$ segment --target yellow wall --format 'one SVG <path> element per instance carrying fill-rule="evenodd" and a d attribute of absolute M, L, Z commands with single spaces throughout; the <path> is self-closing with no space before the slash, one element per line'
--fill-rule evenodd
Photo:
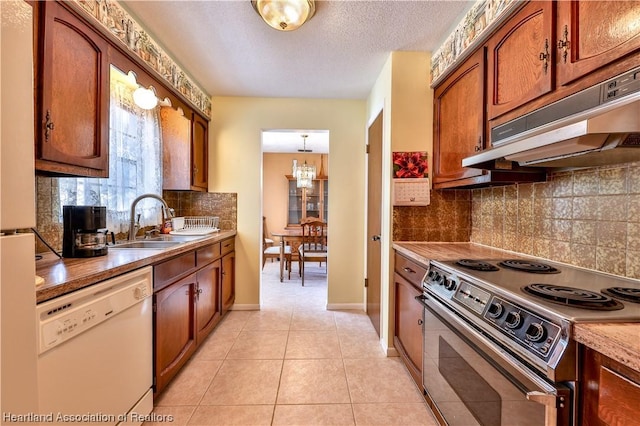
<path fill-rule="evenodd" d="M 261 134 L 262 130 L 289 129 L 330 130 L 330 143 L 327 175 L 336 183 L 329 188 L 331 228 L 328 270 L 328 303 L 330 308 L 361 308 L 363 303 L 364 253 L 362 242 L 364 238 L 365 151 L 366 101 L 345 100 L 226 97 L 213 97 L 213 119 L 210 125 L 209 178 L 211 192 L 234 192 L 238 194 L 238 222 L 236 242 L 236 309 L 258 308 L 261 249 L 262 193 L 262 165 Z"/>
<path fill-rule="evenodd" d="M 305 161 L 316 166 L 317 173 L 320 173 L 321 154 L 283 153 L 264 153 L 263 158 L 263 214 L 267 220 L 267 227 L 269 231 L 274 231 L 285 228 L 287 224 L 288 188 L 288 180 L 284 175 L 291 175 L 292 171 L 292 163 L 293 159 L 298 160 L 298 165 Z M 327 175 L 327 159 L 325 154 L 323 159 L 324 169 L 323 173 Z"/>
<path fill-rule="evenodd" d="M 383 107 L 383 114 L 382 219 L 381 292 L 381 341 L 388 353 L 392 355 L 393 337 L 394 301 L 393 297 L 392 243 L 391 169 L 391 151 L 428 151 L 431 166 L 432 145 L 433 91 L 429 87 L 429 76 L 430 54 L 422 52 L 392 52 L 376 82 L 367 101 L 367 124 L 371 124 Z"/>

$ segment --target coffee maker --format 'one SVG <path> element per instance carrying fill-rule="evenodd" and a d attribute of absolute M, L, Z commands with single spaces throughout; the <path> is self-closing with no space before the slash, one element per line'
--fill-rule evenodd
<path fill-rule="evenodd" d="M 72 258 L 85 258 L 106 255 L 107 251 L 106 234 L 98 230 L 106 228 L 106 207 L 102 206 L 63 206 L 63 257 Z"/>

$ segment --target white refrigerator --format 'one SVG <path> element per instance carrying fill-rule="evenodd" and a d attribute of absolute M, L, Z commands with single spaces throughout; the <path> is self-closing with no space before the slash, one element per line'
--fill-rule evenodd
<path fill-rule="evenodd" d="M 15 230 L 35 227 L 34 125 L 33 82 L 33 11 L 31 6 L 23 0 L 1 0 L 0 5 L 1 25 L 0 38 L 0 261 L 0 423 L 10 422 L 9 415 L 24 416 L 38 411 L 37 386 L 37 366 L 35 296 L 35 253 L 34 236 L 30 233 L 15 234 Z"/>

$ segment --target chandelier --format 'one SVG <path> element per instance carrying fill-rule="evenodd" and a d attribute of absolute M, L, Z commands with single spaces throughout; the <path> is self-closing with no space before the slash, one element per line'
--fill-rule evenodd
<path fill-rule="evenodd" d="M 311 165 L 307 164 L 306 159 L 302 165 L 298 166 L 297 160 L 293 160 L 293 166 L 292 173 L 295 178 L 297 182 L 297 188 L 306 188 L 310 189 L 313 188 L 313 181 L 316 177 L 316 169 L 315 165 Z M 303 138 L 303 152 L 307 152 L 306 149 L 306 139 L 309 135 L 304 134 L 300 136 Z"/>

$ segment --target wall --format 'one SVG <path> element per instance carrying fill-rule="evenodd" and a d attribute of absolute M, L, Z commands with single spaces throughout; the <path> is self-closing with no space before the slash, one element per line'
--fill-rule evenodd
<path fill-rule="evenodd" d="M 640 278 L 640 162 L 622 165 L 551 174 L 547 182 L 492 188 L 477 189 L 472 191 L 472 226 L 471 241 L 623 276 Z"/>
<path fill-rule="evenodd" d="M 431 169 L 433 106 L 433 92 L 428 85 L 430 54 L 423 52 L 392 52 L 380 73 L 367 101 L 367 124 L 372 123 L 382 109 L 383 111 L 382 175 L 381 256 L 381 343 L 385 349 L 393 347 L 393 307 L 395 303 L 391 289 L 393 272 L 391 263 L 392 247 L 392 225 L 395 221 L 396 214 L 391 206 L 391 152 L 396 151 L 428 151 Z M 387 350 L 390 355 L 394 352 Z"/>
<path fill-rule="evenodd" d="M 293 159 L 297 159 L 299 165 L 305 161 L 310 164 L 315 164 L 317 176 L 320 172 L 321 154 L 265 153 L 263 156 L 263 195 L 263 214 L 266 218 L 268 231 L 283 230 L 287 226 L 288 186 L 288 180 L 284 175 L 291 175 L 292 171 L 292 163 Z M 327 171 L 327 155 L 323 155 L 323 168 L 325 176 Z"/>
<path fill-rule="evenodd" d="M 260 299 L 260 278 L 262 202 L 262 164 L 261 131 L 277 129 L 322 129 L 331 131 L 327 174 L 340 185 L 331 185 L 329 190 L 331 227 L 328 273 L 328 308 L 363 308 L 364 252 L 361 243 L 364 239 L 364 190 L 366 109 L 364 101 L 354 100 L 220 97 L 213 97 L 213 120 L 210 128 L 209 177 L 210 191 L 238 193 L 238 233 L 236 239 L 236 309 L 257 309 Z"/>

